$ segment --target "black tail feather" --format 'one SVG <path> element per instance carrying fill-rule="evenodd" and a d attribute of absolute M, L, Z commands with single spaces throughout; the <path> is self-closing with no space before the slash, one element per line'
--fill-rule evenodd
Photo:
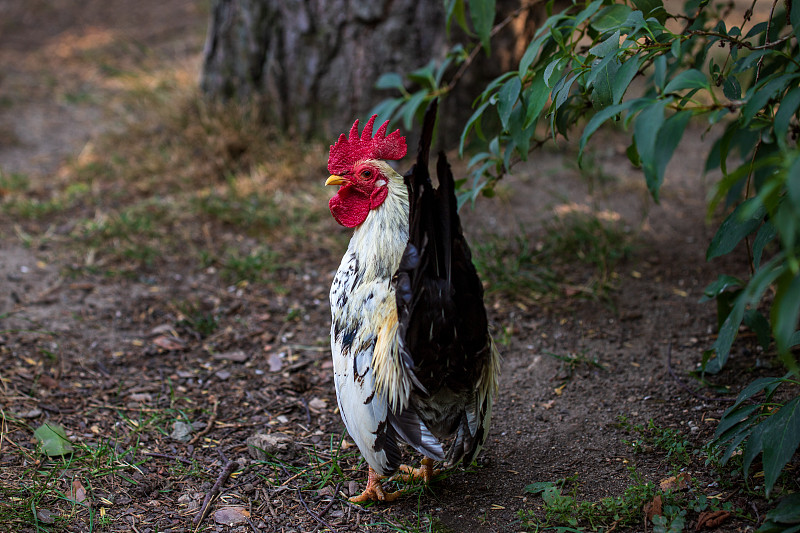
<path fill-rule="evenodd" d="M 438 189 L 433 189 L 428 168 L 430 150 L 436 119 L 437 104 L 434 100 L 426 111 L 416 164 L 404 175 L 409 194 L 409 240 L 394 282 L 398 312 L 400 343 L 403 359 L 412 369 L 420 385 L 411 406 L 425 425 L 437 438 L 456 436 L 447 460 L 472 459 L 481 443 L 467 423 L 465 406 L 475 401 L 475 388 L 481 379 L 491 354 L 482 286 L 471 260 L 471 253 L 462 231 L 456 203 L 454 178 L 444 152 L 439 153 L 437 164 Z"/>

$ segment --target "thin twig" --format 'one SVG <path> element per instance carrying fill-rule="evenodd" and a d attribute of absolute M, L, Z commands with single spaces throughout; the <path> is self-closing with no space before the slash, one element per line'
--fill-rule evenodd
<path fill-rule="evenodd" d="M 484 48 L 477 44 L 471 51 L 467 58 L 455 73 L 446 87 L 444 92 L 451 92 L 463 76 L 480 51 Z M 545 3 L 545 0 L 537 0 L 521 6 L 512 12 L 502 21 L 493 27 L 490 33 L 490 39 L 493 37 L 509 24 L 524 11 L 532 9 L 537 6 Z"/>
<path fill-rule="evenodd" d="M 308 402 L 306 398 L 301 396 L 301 400 L 304 407 L 307 421 L 307 423 L 310 427 L 312 421 Z"/>
<path fill-rule="evenodd" d="M 189 440 L 187 444 L 192 445 L 199 439 L 210 431 L 214 424 L 217 418 L 217 413 L 219 402 L 215 397 L 213 400 L 212 411 L 208 421 L 205 427 L 193 437 Z"/>
<path fill-rule="evenodd" d="M 245 517 L 245 519 L 255 533 L 261 533 L 260 529 L 258 528 L 257 527 L 251 519 L 247 517 Z"/>
<path fill-rule="evenodd" d="M 718 397 L 710 397 L 700 394 L 684 383 L 672 368 L 671 359 L 671 354 L 672 344 L 671 341 L 668 345 L 666 363 L 667 361 L 667 368 L 670 374 L 679 386 L 694 396 L 705 401 L 735 402 L 736 398 Z"/>
<path fill-rule="evenodd" d="M 297 488 L 297 493 L 302 504 L 305 509 L 309 515 L 313 518 L 320 524 L 326 527 L 335 533 L 336 531 L 330 524 L 309 508 L 302 494 L 301 489 Z"/>
<path fill-rule="evenodd" d="M 339 482 L 334 490 L 331 500 L 327 505 L 319 514 L 320 517 L 324 516 L 327 512 L 337 500 L 336 495 L 338 494 L 342 484 L 343 483 Z"/>
<path fill-rule="evenodd" d="M 162 458 L 181 462 L 188 465 L 194 465 L 193 461 L 177 456 L 159 453 L 154 453 L 148 452 L 142 455 L 150 457 Z"/>
<path fill-rule="evenodd" d="M 240 465 L 235 461 L 226 461 L 223 468 L 216 481 L 209 492 L 206 495 L 200 510 L 200 514 L 197 515 L 193 521 L 194 525 L 199 525 L 206 517 L 210 508 L 210 503 L 220 492 L 222 487 L 232 472 L 236 470 Z"/>

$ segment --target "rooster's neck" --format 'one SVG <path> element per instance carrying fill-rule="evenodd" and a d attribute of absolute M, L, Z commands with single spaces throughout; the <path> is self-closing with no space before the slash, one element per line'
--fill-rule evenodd
<path fill-rule="evenodd" d="M 362 269 L 362 281 L 369 281 L 380 278 L 390 279 L 397 270 L 408 240 L 408 226 L 409 206 L 407 189 L 402 177 L 393 171 L 389 178 L 389 193 L 385 201 L 378 207 L 370 211 L 364 222 L 355 229 L 348 250 L 348 255 L 353 254 Z"/>

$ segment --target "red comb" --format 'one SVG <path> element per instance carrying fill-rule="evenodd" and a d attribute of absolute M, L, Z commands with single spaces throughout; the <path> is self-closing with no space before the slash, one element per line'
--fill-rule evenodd
<path fill-rule="evenodd" d="M 389 121 L 383 122 L 373 138 L 372 131 L 377 115 L 373 115 L 366 124 L 360 136 L 357 128 L 360 121 L 356 120 L 351 128 L 348 136 L 341 134 L 337 142 L 330 147 L 328 170 L 331 174 L 341 175 L 352 169 L 353 165 L 359 161 L 367 159 L 398 160 L 406 156 L 407 148 L 405 140 L 398 129 L 387 136 L 386 132 Z"/>

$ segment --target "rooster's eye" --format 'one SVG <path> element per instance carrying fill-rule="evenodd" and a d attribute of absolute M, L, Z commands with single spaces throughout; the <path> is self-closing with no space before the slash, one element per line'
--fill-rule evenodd
<path fill-rule="evenodd" d="M 365 179 L 369 179 L 370 178 L 372 174 L 370 170 L 363 170 L 361 173 L 361 177 Z"/>

